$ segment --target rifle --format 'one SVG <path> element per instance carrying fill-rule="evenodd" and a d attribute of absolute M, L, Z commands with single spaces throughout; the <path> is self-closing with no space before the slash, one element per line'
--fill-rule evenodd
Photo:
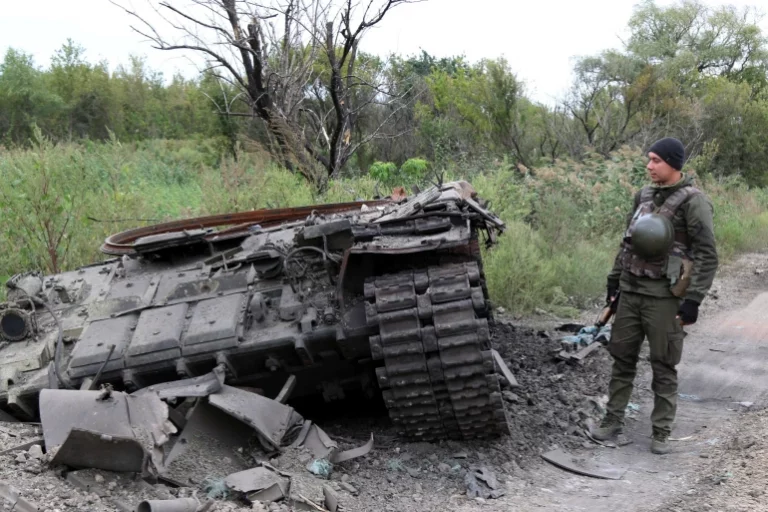
<path fill-rule="evenodd" d="M 616 312 L 618 305 L 619 298 L 621 293 L 622 292 L 618 291 L 615 297 L 613 297 L 611 301 L 602 311 L 598 317 L 595 327 L 599 330 L 609 322 L 612 317 Z"/>

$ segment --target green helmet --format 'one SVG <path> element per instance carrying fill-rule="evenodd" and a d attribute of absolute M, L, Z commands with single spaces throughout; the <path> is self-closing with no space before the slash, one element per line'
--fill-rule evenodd
<path fill-rule="evenodd" d="M 674 238 L 674 229 L 671 222 L 667 218 L 657 214 L 647 214 L 641 216 L 635 223 L 634 227 L 631 234 L 631 244 L 633 252 L 642 258 L 648 260 L 657 259 L 667 254 L 673 244 Z"/>

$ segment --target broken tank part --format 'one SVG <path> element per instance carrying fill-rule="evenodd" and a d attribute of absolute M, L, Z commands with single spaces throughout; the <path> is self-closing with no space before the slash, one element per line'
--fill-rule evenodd
<path fill-rule="evenodd" d="M 191 386 L 260 389 L 268 396 L 277 396 L 290 377 L 290 399 L 315 395 L 329 402 L 352 396 L 380 396 L 400 434 L 412 440 L 467 439 L 507 433 L 507 419 L 499 385 L 498 362 L 491 352 L 488 323 L 491 311 L 479 244 L 493 245 L 505 224 L 485 208 L 468 182 L 453 182 L 430 188 L 411 197 L 225 214 L 141 227 L 109 236 L 100 249 L 112 258 L 57 275 L 21 274 L 8 281 L 9 302 L 0 306 L 0 411 L 25 420 L 39 420 L 38 397 L 42 389 L 92 389 L 107 384 L 116 391 L 130 393 L 152 386 L 162 393 L 164 383 L 201 377 Z M 215 377 L 203 377 L 216 369 Z"/>

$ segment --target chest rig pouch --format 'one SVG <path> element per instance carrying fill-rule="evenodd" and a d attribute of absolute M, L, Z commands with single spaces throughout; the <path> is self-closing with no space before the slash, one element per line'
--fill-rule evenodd
<path fill-rule="evenodd" d="M 674 226 L 673 219 L 679 207 L 693 196 L 701 193 L 698 189 L 691 187 L 683 187 L 672 193 L 659 208 L 654 203 L 654 188 L 646 187 L 641 190 L 640 203 L 635 211 L 623 238 L 621 252 L 621 262 L 623 270 L 634 276 L 655 279 L 665 278 L 669 280 L 671 293 L 678 297 L 683 297 L 690 283 L 693 262 L 693 258 L 686 230 L 675 229 L 673 242 L 666 254 L 654 259 L 646 259 L 637 254 L 632 247 L 632 234 L 637 222 L 642 216 L 655 213 L 667 219 Z"/>

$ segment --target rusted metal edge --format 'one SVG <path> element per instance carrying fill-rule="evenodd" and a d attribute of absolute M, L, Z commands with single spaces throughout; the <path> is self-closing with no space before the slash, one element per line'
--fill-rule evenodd
<path fill-rule="evenodd" d="M 131 229 L 109 236 L 102 245 L 100 249 L 102 253 L 118 256 L 135 254 L 133 243 L 140 238 L 148 236 L 194 229 L 237 225 L 234 229 L 226 230 L 226 233 L 214 232 L 202 238 L 207 241 L 234 238 L 247 235 L 249 227 L 256 223 L 266 227 L 286 222 L 303 219 L 314 212 L 320 214 L 330 214 L 358 210 L 364 205 L 375 206 L 391 204 L 391 200 L 377 200 L 373 201 L 352 202 L 277 209 L 263 209 L 245 212 L 232 213 L 178 220 Z"/>

